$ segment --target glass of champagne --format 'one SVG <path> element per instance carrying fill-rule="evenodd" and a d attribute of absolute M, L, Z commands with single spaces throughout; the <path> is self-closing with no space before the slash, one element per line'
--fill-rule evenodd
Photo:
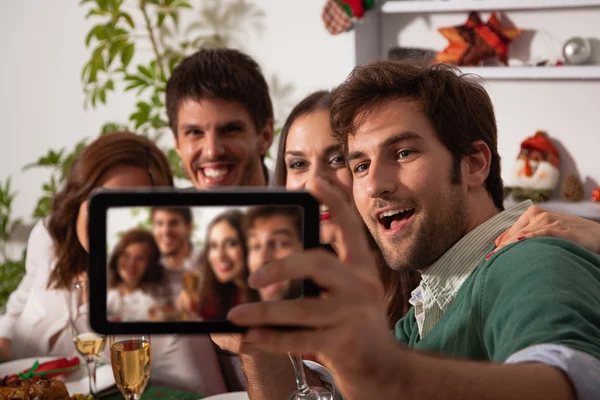
<path fill-rule="evenodd" d="M 120 335 L 118 336 L 110 336 L 110 356 L 112 369 L 116 384 L 125 399 L 130 400 L 139 400 L 141 397 L 148 383 L 150 376 L 150 366 L 151 352 L 150 337 L 147 335 Z"/>
<path fill-rule="evenodd" d="M 328 390 L 322 387 L 311 387 L 308 385 L 304 371 L 302 358 L 301 356 L 288 353 L 289 356 L 293 365 L 297 386 L 297 390 L 289 396 L 288 400 L 333 400 L 333 394 Z"/>
<path fill-rule="evenodd" d="M 95 333 L 91 328 L 89 323 L 90 319 L 89 310 L 89 282 L 84 280 L 73 283 L 70 293 L 70 298 L 69 317 L 73 341 L 78 352 L 86 361 L 88 373 L 90 394 L 94 397 L 97 392 L 96 387 L 96 369 L 99 355 L 104 351 L 106 344 L 106 337 Z"/>

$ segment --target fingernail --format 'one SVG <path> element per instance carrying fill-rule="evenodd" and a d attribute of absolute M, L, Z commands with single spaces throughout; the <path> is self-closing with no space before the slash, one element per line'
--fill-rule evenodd
<path fill-rule="evenodd" d="M 525 236 L 521 236 L 516 239 L 519 241 L 520 241 L 526 238 Z"/>
<path fill-rule="evenodd" d="M 485 259 L 487 260 L 493 255 L 495 251 L 490 252 L 488 255 L 487 255 Z"/>

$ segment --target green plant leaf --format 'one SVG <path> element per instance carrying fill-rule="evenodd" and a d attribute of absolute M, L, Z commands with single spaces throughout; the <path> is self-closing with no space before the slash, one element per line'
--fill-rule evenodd
<path fill-rule="evenodd" d="M 117 40 L 119 41 L 110 42 L 109 45 L 109 54 L 108 65 L 110 66 L 112 63 L 117 54 L 123 49 L 127 42 L 126 40 Z"/>
<path fill-rule="evenodd" d="M 166 14 L 163 12 L 159 12 L 158 14 L 157 23 L 157 27 L 162 27 L 165 19 L 166 18 Z"/>
<path fill-rule="evenodd" d="M 102 135 L 115 132 L 121 131 L 128 130 L 126 125 L 115 122 L 108 122 L 103 125 L 101 129 L 101 133 Z"/>
<path fill-rule="evenodd" d="M 99 90 L 99 97 L 100 101 L 104 104 L 106 104 L 106 91 L 104 90 Z"/>
<path fill-rule="evenodd" d="M 37 204 L 33 213 L 33 217 L 36 218 L 44 218 L 49 215 L 51 204 L 51 198 L 48 196 L 43 196 L 38 200 Z"/>
<path fill-rule="evenodd" d="M 135 25 L 133 20 L 130 14 L 121 11 L 119 15 L 124 19 L 125 19 L 127 23 L 132 29 L 135 28 Z"/>
<path fill-rule="evenodd" d="M 187 179 L 187 176 L 181 162 L 181 160 L 175 149 L 171 148 L 165 152 L 173 173 L 175 177 L 183 179 Z"/>
<path fill-rule="evenodd" d="M 50 166 L 55 167 L 60 165 L 65 150 L 64 148 L 58 151 L 50 150 L 45 156 L 41 156 L 36 162 L 27 164 L 23 167 L 23 171 L 27 170 L 34 167 L 45 167 Z"/>
<path fill-rule="evenodd" d="M 104 36 L 104 26 L 102 25 L 96 25 L 91 29 L 86 37 L 85 42 L 86 47 L 89 47 L 92 38 L 95 37 L 99 40 L 101 39 L 99 38 Z"/>
<path fill-rule="evenodd" d="M 65 158 L 62 164 L 60 182 L 63 182 L 66 177 L 70 171 L 72 165 L 75 160 L 87 144 L 89 138 L 84 138 L 76 144 L 74 150 L 69 154 Z"/>
<path fill-rule="evenodd" d="M 121 53 L 121 61 L 124 67 L 127 67 L 131 61 L 135 51 L 135 43 L 131 42 L 124 47 L 122 52 Z"/>

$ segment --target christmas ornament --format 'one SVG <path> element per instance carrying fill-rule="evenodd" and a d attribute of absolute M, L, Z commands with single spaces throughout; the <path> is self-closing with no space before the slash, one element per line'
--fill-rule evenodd
<path fill-rule="evenodd" d="M 579 37 L 575 37 L 570 39 L 564 44 L 563 49 L 563 55 L 568 64 L 578 65 L 583 64 L 589 61 L 592 55 L 592 47 L 590 41 L 586 39 Z"/>
<path fill-rule="evenodd" d="M 439 28 L 438 31 L 449 41 L 449 45 L 436 56 L 436 63 L 447 63 L 459 65 L 477 65 L 481 61 L 487 58 L 495 57 L 505 65 L 508 65 L 508 46 L 510 42 L 521 35 L 522 30 L 515 28 L 503 28 L 500 23 L 496 13 L 492 13 L 488 22 L 484 24 L 479 16 L 477 12 L 471 12 L 467 21 L 463 25 L 452 27 Z"/>
<path fill-rule="evenodd" d="M 596 202 L 600 202 L 600 187 L 593 189 L 592 194 L 591 201 Z"/>
<path fill-rule="evenodd" d="M 364 16 L 366 12 L 374 6 L 376 0 L 328 0 L 323 10 L 322 18 L 328 31 L 332 34 L 339 34 L 351 30 L 355 21 L 360 21 Z"/>
<path fill-rule="evenodd" d="M 564 182 L 562 190 L 563 196 L 566 200 L 572 201 L 576 202 L 581 200 L 584 195 L 584 189 L 583 185 L 579 179 L 577 178 L 575 174 L 569 174 L 569 175 Z"/>
<path fill-rule="evenodd" d="M 559 166 L 559 155 L 557 150 L 545 131 L 537 131 L 534 136 L 528 138 L 521 143 L 521 148 L 512 178 L 513 183 L 505 188 L 505 195 L 511 194 L 515 200 L 519 201 L 530 199 L 535 202 L 540 202 L 549 200 L 553 191 L 557 185 L 560 177 Z"/>
<path fill-rule="evenodd" d="M 328 0 L 322 12 L 322 18 L 325 24 L 326 29 L 332 34 L 335 35 L 350 30 L 353 24 L 351 18 L 342 6 L 335 0 Z"/>

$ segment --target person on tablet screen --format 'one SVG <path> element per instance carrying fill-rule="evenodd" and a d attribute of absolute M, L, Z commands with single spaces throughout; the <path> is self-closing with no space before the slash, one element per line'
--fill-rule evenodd
<path fill-rule="evenodd" d="M 166 300 L 167 294 L 161 283 L 164 273 L 164 267 L 159 263 L 160 255 L 158 247 L 151 233 L 143 229 L 133 229 L 126 232 L 117 244 L 110 258 L 108 266 L 109 271 L 108 278 L 107 311 L 110 318 L 122 321 L 145 321 L 149 319 L 151 311 L 164 300 Z"/>
<path fill-rule="evenodd" d="M 235 209 L 221 214 L 212 220 L 207 229 L 206 246 L 199 259 L 199 266 L 202 282 L 198 292 L 192 293 L 183 292 L 182 301 L 189 314 L 195 315 L 202 320 L 224 320 L 229 310 L 236 305 L 246 302 L 255 301 L 259 299 L 257 292 L 249 288 L 247 281 L 249 273 L 247 265 L 247 248 L 242 227 L 243 214 Z"/>

